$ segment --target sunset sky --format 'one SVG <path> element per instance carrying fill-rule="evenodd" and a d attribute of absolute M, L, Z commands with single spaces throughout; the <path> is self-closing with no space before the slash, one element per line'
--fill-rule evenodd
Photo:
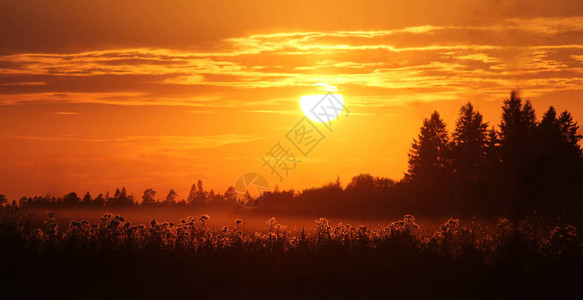
<path fill-rule="evenodd" d="M 491 125 L 499 124 L 502 102 L 514 88 L 533 103 L 539 117 L 550 104 L 559 110 L 570 109 L 576 120 L 583 121 L 583 2 L 576 0 L 532 1 L 479 0 L 469 1 L 401 0 L 391 1 L 96 1 L 63 0 L 57 1 L 0 0 L 0 193 L 11 199 L 35 195 L 91 192 L 94 196 L 124 186 L 139 199 L 146 188 L 154 188 L 162 198 L 173 187 L 185 199 L 191 184 L 201 178 L 207 188 L 223 193 L 242 173 L 261 172 L 273 187 L 301 189 L 333 181 L 338 174 L 345 184 L 358 172 L 400 179 L 407 168 L 407 152 L 424 118 L 437 109 L 452 130 L 459 106 L 471 100 Z M 260 160 L 303 117 L 299 97 L 321 93 L 315 83 L 326 83 L 336 87 L 351 115 L 336 120 L 332 133 L 321 127 L 326 138 L 286 176 L 281 183 Z"/>

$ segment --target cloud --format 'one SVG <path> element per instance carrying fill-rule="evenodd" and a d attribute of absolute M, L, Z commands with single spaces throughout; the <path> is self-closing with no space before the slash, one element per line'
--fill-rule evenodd
<path fill-rule="evenodd" d="M 0 86 L 39 86 L 46 85 L 46 82 L 40 81 L 22 81 L 18 82 L 17 81 L 13 82 L 8 82 L 0 83 Z"/>
<path fill-rule="evenodd" d="M 274 114 L 293 115 L 298 115 L 298 112 L 294 111 L 284 110 L 248 110 L 244 112 L 255 113 L 261 113 Z"/>
<path fill-rule="evenodd" d="M 580 90 L 583 77 L 581 60 L 583 45 L 578 38 L 583 34 L 583 16 L 566 17 L 508 18 L 488 24 L 468 25 L 420 25 L 384 30 L 349 30 L 280 32 L 224 38 L 207 44 L 207 48 L 189 50 L 149 48 L 135 48 L 87 51 L 68 53 L 23 53 L 0 56 L 0 105 L 30 102 L 100 103 L 131 105 L 184 105 L 204 108 L 209 111 L 220 108 L 249 107 L 248 111 L 281 111 L 280 103 L 298 95 L 298 90 L 322 81 L 335 86 L 345 93 L 358 90 L 356 104 L 372 97 L 367 90 L 406 101 L 413 90 L 417 91 L 416 99 L 456 99 L 458 95 L 477 90 L 497 95 L 517 86 L 537 94 L 545 93 L 551 86 L 561 90 Z M 373 100 L 368 106 L 383 105 L 382 101 Z M 274 92 L 264 93 L 278 89 L 277 100 Z"/>
<path fill-rule="evenodd" d="M 148 144 L 154 147 L 165 147 L 183 149 L 206 149 L 219 147 L 227 145 L 257 141 L 264 138 L 251 135 L 229 134 L 219 134 L 221 135 L 203 136 L 130 136 L 118 138 L 108 138 L 104 139 L 96 138 L 70 137 L 52 137 L 36 136 L 8 135 L 0 136 L 0 138 L 9 139 L 15 139 L 36 141 L 59 142 L 81 142 L 104 143 L 112 143 L 120 145 L 131 146 L 134 144 L 141 145 Z M 56 114 L 75 114 L 77 113 L 58 113 Z"/>
<path fill-rule="evenodd" d="M 80 115 L 80 113 L 78 112 L 74 112 L 65 111 L 61 112 L 55 112 L 52 114 L 61 115 Z"/>

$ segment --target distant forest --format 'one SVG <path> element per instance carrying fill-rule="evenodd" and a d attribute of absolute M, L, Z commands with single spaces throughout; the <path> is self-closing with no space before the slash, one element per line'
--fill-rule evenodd
<path fill-rule="evenodd" d="M 360 215 L 378 215 L 410 213 L 429 216 L 457 215 L 504 216 L 519 218 L 534 214 L 552 217 L 564 216 L 576 218 L 581 215 L 581 205 L 583 197 L 583 153 L 579 142 L 582 137 L 578 132 L 579 126 L 568 111 L 558 112 L 552 106 L 547 109 L 539 120 L 530 101 L 523 101 L 517 92 L 513 91 L 503 104 L 501 122 L 498 126 L 488 124 L 470 102 L 461 107 L 453 132 L 449 133 L 437 110 L 424 120 L 418 137 L 414 139 L 409 154 L 409 166 L 404 178 L 398 181 L 366 174 L 356 175 L 344 188 L 339 180 L 320 187 L 300 191 L 275 189 L 262 195 L 262 205 L 258 210 L 266 213 Z M 211 207 L 241 210 L 247 209 L 237 204 L 235 187 L 230 187 L 223 193 L 205 190 L 200 179 L 192 188 L 187 198 L 179 199 L 177 194 L 172 190 L 161 200 L 153 189 L 146 189 L 140 199 L 128 194 L 125 188 L 117 189 L 114 194 L 100 194 L 94 197 L 88 192 L 82 197 L 73 192 L 60 197 L 40 196 L 19 199 L 11 202 L 0 194 L 0 203 L 6 205 L 50 208 L 69 207 Z"/>

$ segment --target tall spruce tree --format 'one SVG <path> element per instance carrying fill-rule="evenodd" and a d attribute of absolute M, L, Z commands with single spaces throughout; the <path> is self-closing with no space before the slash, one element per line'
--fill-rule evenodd
<path fill-rule="evenodd" d="M 582 135 L 578 134 L 579 128 L 577 122 L 574 122 L 572 116 L 568 111 L 562 112 L 557 121 L 561 132 L 562 138 L 563 143 L 569 154 L 580 159 L 582 158 L 583 152 L 579 143 L 579 142 L 583 137 Z"/>
<path fill-rule="evenodd" d="M 187 200 L 188 204 L 193 205 L 196 203 L 196 193 L 197 191 L 196 184 L 193 183 L 189 192 Z"/>
<path fill-rule="evenodd" d="M 485 153 L 487 138 L 487 130 L 488 124 L 483 122 L 483 116 L 477 111 L 476 111 L 471 103 L 468 103 L 461 107 L 455 129 L 453 133 L 452 144 L 452 165 L 456 174 L 471 180 L 476 180 L 478 176 L 482 173 L 486 165 L 486 153 Z"/>
<path fill-rule="evenodd" d="M 500 134 L 493 125 L 487 132 L 487 137 L 485 145 L 486 164 L 486 173 L 493 174 L 497 172 L 500 164 L 500 145 L 501 141 L 500 138 Z"/>
<path fill-rule="evenodd" d="M 449 210 L 450 200 L 446 184 L 451 175 L 450 158 L 450 145 L 448 132 L 445 124 L 438 112 L 434 112 L 429 119 L 425 119 L 421 128 L 418 138 L 414 140 L 409 155 L 409 167 L 408 172 L 405 177 L 405 181 L 409 182 L 410 196 L 408 207 L 414 210 L 420 210 L 427 211 L 428 207 L 433 214 L 439 214 Z"/>
<path fill-rule="evenodd" d="M 176 192 L 172 189 L 171 189 L 166 197 L 165 202 L 165 204 L 169 204 L 168 205 L 172 204 L 176 204 L 176 199 L 178 196 Z"/>
<path fill-rule="evenodd" d="M 486 153 L 487 131 L 488 124 L 483 122 L 483 118 L 481 114 L 475 110 L 471 103 L 461 106 L 455 129 L 453 135 L 451 147 L 452 149 L 452 161 L 453 175 L 449 185 L 453 189 L 451 192 L 453 196 L 452 209 L 456 209 L 463 212 L 475 212 L 483 207 L 483 195 L 482 186 L 485 170 L 487 166 Z"/>
<path fill-rule="evenodd" d="M 501 132 L 501 164 L 500 175 L 502 179 L 503 188 L 509 211 L 514 217 L 519 217 L 528 212 L 532 212 L 535 206 L 534 202 L 538 182 L 536 177 L 537 159 L 537 146 L 536 138 L 537 128 L 536 113 L 529 100 L 523 106 L 521 98 L 517 91 L 512 91 L 510 97 L 504 101 L 502 118 L 500 126 Z"/>
<path fill-rule="evenodd" d="M 439 113 L 436 110 L 429 118 L 424 120 L 417 139 L 414 139 L 409 155 L 409 166 L 406 178 L 412 181 L 422 181 L 429 184 L 442 182 L 450 173 L 450 161 L 449 156 L 450 152 L 449 145 L 449 138 L 445 123 L 440 117 Z"/>

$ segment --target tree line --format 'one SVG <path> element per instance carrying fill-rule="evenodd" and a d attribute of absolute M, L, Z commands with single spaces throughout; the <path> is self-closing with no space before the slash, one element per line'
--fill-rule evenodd
<path fill-rule="evenodd" d="M 517 92 L 513 91 L 503 103 L 501 121 L 498 127 L 489 125 L 471 103 L 461 106 L 454 131 L 450 134 L 437 111 L 424 121 L 418 137 L 414 140 L 409 156 L 409 169 L 403 180 L 411 187 L 410 191 L 416 199 L 424 199 L 424 205 L 449 210 L 472 213 L 505 211 L 509 215 L 518 217 L 534 211 L 556 212 L 570 208 L 577 209 L 581 202 L 583 182 L 583 164 L 582 149 L 578 142 L 582 137 L 578 132 L 579 127 L 568 110 L 558 113 L 552 105 L 546 110 L 539 121 L 530 101 L 523 101 Z"/>
<path fill-rule="evenodd" d="M 454 127 L 451 134 L 437 110 L 424 120 L 417 137 L 413 141 L 409 154 L 408 170 L 400 181 L 364 174 L 356 175 L 344 188 L 339 179 L 322 187 L 307 189 L 300 192 L 292 190 L 281 191 L 277 188 L 263 195 L 264 199 L 261 210 L 267 213 L 359 214 L 368 214 L 393 212 L 397 215 L 404 213 L 443 215 L 504 215 L 518 218 L 536 212 L 553 216 L 569 214 L 579 216 L 583 195 L 583 152 L 579 143 L 582 137 L 579 133 L 579 127 L 569 111 L 558 112 L 552 106 L 547 109 L 539 120 L 530 101 L 524 101 L 516 91 L 512 91 L 509 98 L 504 100 L 500 125 L 492 125 L 483 120 L 482 114 L 469 102 L 461 107 Z M 82 199 L 72 192 L 61 198 L 49 197 L 21 198 L 19 205 L 64 206 L 111 206 L 115 207 L 181 205 L 186 206 L 231 205 L 237 207 L 235 187 L 229 187 L 223 194 L 205 190 L 201 180 L 191 186 L 187 199 L 178 200 L 178 195 L 172 190 L 162 199 L 157 199 L 157 192 L 152 189 L 145 190 L 140 200 L 128 195 L 125 188 L 117 189 L 113 196 L 100 194 L 93 199 L 88 192 Z M 6 198 L 0 195 L 0 202 L 7 202 Z"/>
<path fill-rule="evenodd" d="M 219 204 L 230 202 L 235 202 L 236 193 L 234 187 L 230 187 L 223 193 L 217 193 L 212 190 L 208 191 L 204 189 L 202 180 L 198 180 L 196 184 L 192 184 L 188 197 L 179 199 L 178 195 L 172 188 L 164 198 L 157 198 L 157 191 L 151 188 L 145 190 L 140 199 L 136 199 L 133 195 L 128 193 L 125 187 L 117 188 L 112 196 L 109 192 L 93 197 L 88 191 L 82 198 L 75 192 L 70 192 L 62 197 L 46 196 L 22 197 L 17 203 L 14 199 L 10 205 L 17 206 L 37 206 L 50 208 L 53 207 L 131 207 L 178 206 L 189 206 Z M 9 203 L 4 195 L 0 195 L 0 204 Z"/>
<path fill-rule="evenodd" d="M 305 190 L 297 195 L 282 193 L 269 193 L 270 201 L 265 201 L 265 205 L 274 212 L 297 210 L 322 214 L 333 211 L 339 214 L 369 214 L 393 212 L 396 216 L 401 213 L 413 213 L 419 215 L 467 215 L 506 216 L 520 218 L 533 214 L 553 216 L 580 216 L 583 196 L 583 154 L 580 143 L 579 127 L 569 111 L 557 112 L 553 106 L 549 107 L 539 120 L 530 101 L 524 101 L 516 91 L 512 91 L 509 98 L 504 100 L 500 124 L 496 126 L 484 121 L 482 114 L 469 102 L 461 107 L 453 131 L 449 132 L 445 122 L 436 111 L 423 121 L 418 137 L 414 139 L 409 153 L 408 170 L 400 181 L 363 174 L 354 177 L 344 189 L 338 181 L 319 188 Z"/>

